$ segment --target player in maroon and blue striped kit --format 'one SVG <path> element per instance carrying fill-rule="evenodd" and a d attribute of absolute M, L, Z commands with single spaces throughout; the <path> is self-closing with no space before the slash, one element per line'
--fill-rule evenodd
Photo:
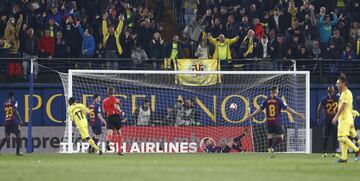
<path fill-rule="evenodd" d="M 101 98 L 99 94 L 94 94 L 93 99 L 94 97 L 94 99 L 93 103 L 89 106 L 90 114 L 90 120 L 89 124 L 91 128 L 94 135 L 93 137 L 92 137 L 96 145 L 97 144 L 98 144 L 99 139 L 101 134 L 102 134 L 102 124 L 106 125 L 106 122 L 102 115 L 102 111 Z M 89 153 L 94 153 L 95 151 L 95 149 L 90 146 L 88 150 Z"/>
<path fill-rule="evenodd" d="M 327 155 L 325 151 L 327 147 L 328 139 L 331 133 L 332 139 L 332 149 L 333 153 L 335 153 L 337 148 L 337 125 L 332 124 L 332 121 L 337 112 L 338 109 L 339 95 L 335 94 L 335 89 L 333 86 L 329 86 L 327 90 L 327 96 L 326 96 L 322 98 L 317 110 L 317 122 L 320 126 L 321 125 L 320 116 L 322 110 L 326 111 L 325 112 L 325 117 L 322 123 L 323 129 L 323 153 L 322 157 L 326 157 Z"/>
<path fill-rule="evenodd" d="M 14 98 L 13 92 L 9 92 L 8 98 L 3 104 L 4 109 L 5 113 L 5 138 L 2 139 L 0 145 L 0 150 L 6 143 L 6 142 L 10 140 L 10 134 L 12 133 L 16 135 L 16 155 L 18 156 L 22 156 L 22 153 L 20 152 L 21 144 L 21 138 L 20 134 L 21 134 L 20 128 L 22 124 L 22 121 L 20 115 L 18 111 L 18 103 Z"/>
<path fill-rule="evenodd" d="M 264 110 L 266 111 L 266 123 L 268 131 L 268 152 L 271 153 L 271 157 L 274 157 L 274 148 L 280 144 L 282 143 L 284 134 L 281 125 L 281 110 L 285 110 L 290 113 L 293 114 L 297 115 L 300 119 L 304 119 L 303 115 L 297 112 L 285 104 L 282 99 L 278 96 L 278 88 L 277 86 L 273 86 L 272 88 L 271 86 L 271 95 L 262 103 L 261 107 L 257 109 L 254 113 L 251 114 L 244 120 L 251 119 L 258 114 Z"/>

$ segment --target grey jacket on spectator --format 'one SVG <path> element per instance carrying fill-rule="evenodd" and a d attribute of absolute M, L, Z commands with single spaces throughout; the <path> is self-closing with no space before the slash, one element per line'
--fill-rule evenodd
<path fill-rule="evenodd" d="M 138 64 L 142 63 L 143 62 L 148 60 L 148 57 L 145 51 L 139 47 L 134 47 L 134 49 L 132 51 L 131 56 L 133 63 Z"/>
<path fill-rule="evenodd" d="M 184 38 L 188 38 L 193 41 L 199 41 L 201 34 L 204 30 L 204 26 L 201 25 L 201 20 L 197 18 L 197 20 L 192 20 L 185 28 L 182 33 L 182 34 Z"/>

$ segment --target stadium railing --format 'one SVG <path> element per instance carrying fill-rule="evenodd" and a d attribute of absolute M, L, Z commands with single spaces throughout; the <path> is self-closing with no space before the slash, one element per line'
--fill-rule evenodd
<path fill-rule="evenodd" d="M 274 59 L 233 59 L 231 64 L 221 67 L 222 70 L 263 71 L 282 71 L 293 70 L 293 66 L 296 65 L 296 69 L 300 71 L 310 71 L 312 83 L 324 83 L 333 82 L 333 80 L 341 71 L 351 75 L 360 75 L 360 59 L 348 60 L 320 59 L 299 59 L 295 60 L 289 59 L 284 60 Z M 50 59 L 46 58 L 37 58 L 36 62 L 40 64 L 38 79 L 34 82 L 46 82 L 44 83 L 61 82 L 56 72 L 66 72 L 70 69 L 107 69 L 106 62 L 118 62 L 119 66 L 119 70 L 164 70 L 164 59 L 150 59 L 139 65 L 133 64 L 131 59 L 118 59 L 96 58 L 54 58 Z M 20 58 L 0 58 L 0 82 L 27 82 L 22 73 L 23 72 L 22 67 L 23 62 L 30 62 L 30 59 Z M 10 71 L 20 71 L 21 75 L 15 74 L 15 75 Z M 356 80 L 353 81 L 360 81 L 360 76 L 354 76 Z M 28 68 L 29 70 L 30 65 L 29 63 Z M 15 67 L 12 65 L 17 64 Z"/>

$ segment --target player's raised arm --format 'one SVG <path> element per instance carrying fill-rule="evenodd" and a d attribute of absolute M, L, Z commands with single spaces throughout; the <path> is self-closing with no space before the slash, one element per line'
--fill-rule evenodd
<path fill-rule="evenodd" d="M 298 118 L 303 119 L 304 119 L 304 115 L 300 113 L 289 107 L 288 108 L 287 106 L 286 111 L 297 116 Z"/>
<path fill-rule="evenodd" d="M 290 113 L 297 116 L 298 118 L 303 119 L 304 119 L 304 115 L 296 111 L 284 103 L 282 99 L 279 98 L 280 104 L 281 109 L 285 110 Z"/>
<path fill-rule="evenodd" d="M 245 120 L 252 119 L 253 118 L 265 109 L 267 105 L 267 102 L 266 99 L 256 111 L 249 115 L 247 115 L 249 116 L 245 118 Z"/>
<path fill-rule="evenodd" d="M 262 111 L 264 110 L 260 107 L 261 108 L 259 108 L 254 112 L 246 117 L 245 120 L 251 119 L 255 117 L 257 115 Z"/>

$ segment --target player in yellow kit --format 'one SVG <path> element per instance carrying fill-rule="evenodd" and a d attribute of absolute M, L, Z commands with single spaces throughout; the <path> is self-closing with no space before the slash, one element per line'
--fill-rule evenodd
<path fill-rule="evenodd" d="M 348 149 L 349 147 L 353 149 L 356 153 L 356 157 L 355 160 L 359 160 L 360 153 L 359 148 L 347 137 L 352 136 L 354 136 L 354 129 L 353 106 L 353 99 L 352 92 L 348 89 L 348 85 L 346 77 L 343 73 L 338 79 L 336 84 L 340 93 L 341 93 L 339 103 L 338 111 L 332 121 L 333 124 L 336 124 L 338 121 L 338 140 L 341 145 L 341 158 L 336 162 L 340 163 L 344 163 L 347 162 L 347 155 Z"/>
<path fill-rule="evenodd" d="M 99 155 L 102 155 L 102 152 L 92 139 L 89 134 L 88 127 L 88 122 L 86 118 L 86 114 L 90 113 L 90 111 L 84 104 L 78 103 L 76 101 L 74 97 L 70 97 L 68 101 L 69 105 L 68 109 L 68 113 L 69 115 L 71 120 L 74 121 L 76 126 L 79 131 L 80 134 L 83 141 L 87 140 L 89 144 L 96 150 Z"/>

